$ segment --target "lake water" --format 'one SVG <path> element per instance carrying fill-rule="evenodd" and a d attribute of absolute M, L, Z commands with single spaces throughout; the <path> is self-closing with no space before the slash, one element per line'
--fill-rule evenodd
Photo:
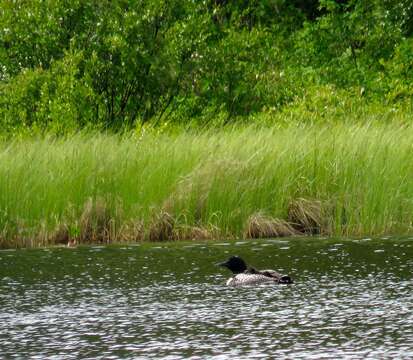
<path fill-rule="evenodd" d="M 140 358 L 169 359 L 240 358 L 337 359 L 341 358 L 360 359 L 413 358 L 413 239 L 350 240 L 292 239 L 233 242 L 167 244 L 115 247 L 61 248 L 34 250 L 0 251 L 0 359 L 115 359 Z M 230 275 L 227 270 L 213 265 L 233 254 L 239 255 L 258 268 L 272 268 L 291 275 L 296 282 L 292 285 L 267 285 L 256 287 L 230 288 L 224 285 Z"/>

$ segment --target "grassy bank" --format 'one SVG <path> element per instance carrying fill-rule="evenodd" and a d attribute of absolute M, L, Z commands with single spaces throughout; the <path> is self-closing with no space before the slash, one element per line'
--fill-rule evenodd
<path fill-rule="evenodd" d="M 80 135 L 66 139 L 52 139 L 5 141 L 0 144 L 0 247 L 35 246 L 62 244 L 75 240 L 79 243 L 152 240 L 194 239 L 229 237 L 257 237 L 316 233 L 342 235 L 406 234 L 413 232 L 413 128 L 400 126 L 335 125 L 329 126 L 290 126 L 285 129 L 252 127 L 166 135 L 141 134 L 137 136 Z"/>

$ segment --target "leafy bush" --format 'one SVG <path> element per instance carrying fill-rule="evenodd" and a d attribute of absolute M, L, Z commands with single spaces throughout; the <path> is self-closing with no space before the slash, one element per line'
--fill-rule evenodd
<path fill-rule="evenodd" d="M 325 89 L 334 89 L 326 103 L 333 104 L 345 103 L 352 93 L 367 105 L 385 98 L 389 107 L 404 101 L 411 95 L 411 70 L 413 7 L 410 1 L 380 0 L 365 1 L 357 0 L 293 0 L 234 1 L 218 0 L 197 1 L 159 0 L 134 1 L 30 0 L 23 2 L 0 1 L 0 121 L 5 131 L 14 132 L 23 129 L 38 129 L 62 133 L 86 127 L 118 130 L 148 123 L 158 125 L 165 122 L 195 122 L 199 125 L 249 119 L 262 112 L 271 114 L 280 113 L 297 105 L 297 111 L 303 111 L 302 104 L 319 92 L 329 96 Z"/>

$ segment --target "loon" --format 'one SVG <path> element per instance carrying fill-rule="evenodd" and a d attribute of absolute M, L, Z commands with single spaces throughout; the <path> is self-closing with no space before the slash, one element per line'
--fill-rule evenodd
<path fill-rule="evenodd" d="M 227 268 L 232 271 L 233 275 L 226 283 L 227 286 L 258 285 L 257 284 L 265 283 L 288 284 L 293 283 L 292 279 L 287 275 L 283 275 L 273 270 L 257 270 L 252 267 L 248 267 L 243 259 L 238 256 L 231 256 L 227 261 L 217 264 Z"/>

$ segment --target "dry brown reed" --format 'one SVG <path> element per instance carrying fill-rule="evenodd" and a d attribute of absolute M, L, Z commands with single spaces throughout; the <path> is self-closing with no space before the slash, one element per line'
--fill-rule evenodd
<path fill-rule="evenodd" d="M 150 241 L 166 241 L 174 239 L 174 231 L 175 221 L 173 217 L 169 213 L 165 211 L 161 211 L 154 216 L 149 226 L 149 230 L 148 237 Z"/>
<path fill-rule="evenodd" d="M 300 232 L 296 230 L 293 226 L 286 221 L 281 219 L 269 217 L 259 213 L 253 215 L 249 217 L 244 234 L 245 238 L 269 238 L 291 236 L 295 236 L 300 235 Z"/>
<path fill-rule="evenodd" d="M 84 243 L 108 243 L 116 238 L 115 225 L 115 220 L 112 218 L 104 200 L 98 198 L 94 200 L 90 198 L 85 204 L 84 208 L 79 221 L 79 242 Z"/>
<path fill-rule="evenodd" d="M 15 247 L 32 247 L 37 246 L 60 245 L 74 246 L 78 244 L 105 243 L 116 242 L 129 243 L 147 240 L 151 241 L 202 240 L 209 240 L 238 237 L 233 233 L 224 233 L 217 227 L 211 224 L 206 226 L 201 224 L 194 226 L 188 225 L 186 216 L 176 217 L 164 209 L 155 212 L 150 221 L 145 224 L 144 220 L 132 219 L 116 226 L 116 222 L 104 200 L 98 198 L 94 200 L 90 198 L 86 202 L 79 218 L 72 218 L 71 221 L 62 222 L 53 230 L 48 229 L 46 225 L 40 226 L 34 236 L 30 236 L 23 231 L 25 227 L 19 226 L 20 231 L 11 238 L 4 230 L 0 235 L 0 248 Z M 269 238 L 306 235 L 324 234 L 329 232 L 327 217 L 328 213 L 326 204 L 319 201 L 300 198 L 289 203 L 287 219 L 282 219 L 268 216 L 260 212 L 254 214 L 249 217 L 243 234 L 244 238 Z"/>
<path fill-rule="evenodd" d="M 143 241 L 145 238 L 145 229 L 144 222 L 139 220 L 131 220 L 121 225 L 119 230 L 116 235 L 117 241 L 129 243 Z"/>
<path fill-rule="evenodd" d="M 326 229 L 325 223 L 326 225 L 325 215 L 323 211 L 322 201 L 303 199 L 305 198 L 300 198 L 290 202 L 288 210 L 288 216 L 287 220 L 295 230 L 301 233 L 313 235 L 324 233 Z"/>
<path fill-rule="evenodd" d="M 59 224 L 55 230 L 50 233 L 49 238 L 49 242 L 50 244 L 59 245 L 66 245 L 72 241 L 70 234 L 70 230 L 66 223 L 62 223 L 64 224 Z"/>
<path fill-rule="evenodd" d="M 218 239 L 220 236 L 220 232 L 218 228 L 211 226 L 207 227 L 199 226 L 180 226 L 175 229 L 173 234 L 174 240 L 196 240 L 194 241 L 203 240 L 209 240 Z"/>

